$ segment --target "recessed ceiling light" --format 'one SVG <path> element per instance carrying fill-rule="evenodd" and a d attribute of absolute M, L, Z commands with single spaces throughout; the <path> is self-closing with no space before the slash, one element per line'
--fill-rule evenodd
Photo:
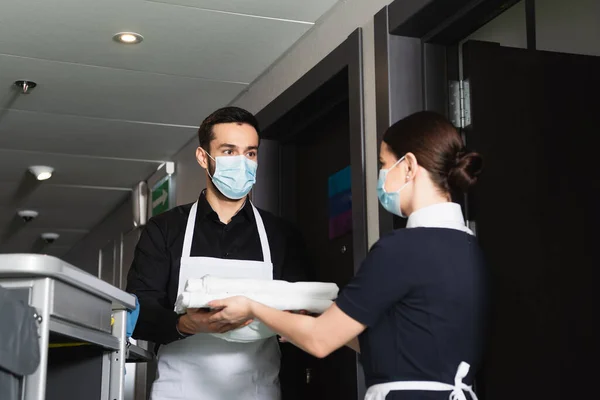
<path fill-rule="evenodd" d="M 118 33 L 113 36 L 113 40 L 114 40 L 120 43 L 127 44 L 137 44 L 143 41 L 143 36 L 137 33 L 131 32 L 122 32 Z"/>
<path fill-rule="evenodd" d="M 29 171 L 35 176 L 37 180 L 41 180 L 40 181 L 49 179 L 51 177 L 54 170 L 52 167 L 46 166 L 31 166 L 30 168 L 29 166 Z"/>

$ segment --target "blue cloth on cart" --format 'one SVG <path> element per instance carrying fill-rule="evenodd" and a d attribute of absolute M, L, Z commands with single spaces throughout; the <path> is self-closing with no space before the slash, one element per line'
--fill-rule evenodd
<path fill-rule="evenodd" d="M 140 307 L 138 299 L 134 294 L 133 297 L 134 295 L 136 302 L 135 300 L 136 305 L 135 309 L 127 311 L 126 324 L 126 333 L 127 339 L 131 337 L 135 328 L 139 315 L 139 309 Z"/>

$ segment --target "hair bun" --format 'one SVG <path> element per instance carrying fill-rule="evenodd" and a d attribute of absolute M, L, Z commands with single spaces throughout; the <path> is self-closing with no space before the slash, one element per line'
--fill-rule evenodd
<path fill-rule="evenodd" d="M 471 187 L 476 184 L 478 177 L 481 172 L 483 165 L 483 159 L 478 153 L 461 151 L 457 153 L 456 158 L 455 166 L 450 169 L 448 176 L 448 184 L 451 190 L 456 191 L 461 191 L 466 192 Z"/>

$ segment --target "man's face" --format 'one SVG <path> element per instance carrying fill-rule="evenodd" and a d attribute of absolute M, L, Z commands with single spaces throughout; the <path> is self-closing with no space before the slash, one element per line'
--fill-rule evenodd
<path fill-rule="evenodd" d="M 224 123 L 213 126 L 214 139 L 209 143 L 209 153 L 212 158 L 245 155 L 249 160 L 257 161 L 257 157 L 259 138 L 257 131 L 251 125 L 234 123 Z M 204 168 L 208 170 L 212 176 L 215 170 L 215 162 L 208 157 L 202 148 L 198 148 L 196 154 L 198 163 Z"/>

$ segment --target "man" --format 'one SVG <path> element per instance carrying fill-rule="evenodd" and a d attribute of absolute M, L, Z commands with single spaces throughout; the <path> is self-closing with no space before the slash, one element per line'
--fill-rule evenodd
<path fill-rule="evenodd" d="M 280 350 L 276 337 L 249 343 L 232 343 L 210 334 L 235 330 L 241 326 L 210 323 L 211 311 L 195 309 L 180 316 L 174 312 L 174 305 L 188 278 L 197 278 L 207 274 L 226 277 L 296 280 L 305 280 L 308 263 L 300 235 L 281 219 L 254 207 L 247 197 L 255 181 L 259 140 L 259 127 L 255 117 L 243 109 L 228 107 L 216 111 L 204 120 L 199 129 L 199 146 L 196 152 L 197 161 L 206 171 L 208 184 L 196 203 L 177 207 L 151 219 L 142 233 L 128 277 L 127 290 L 139 298 L 140 314 L 133 337 L 158 344 L 158 377 L 153 386 L 151 400 L 226 400 L 240 399 L 275 400 L 281 397 L 279 386 Z M 296 380 L 303 375 L 294 372 Z"/>

